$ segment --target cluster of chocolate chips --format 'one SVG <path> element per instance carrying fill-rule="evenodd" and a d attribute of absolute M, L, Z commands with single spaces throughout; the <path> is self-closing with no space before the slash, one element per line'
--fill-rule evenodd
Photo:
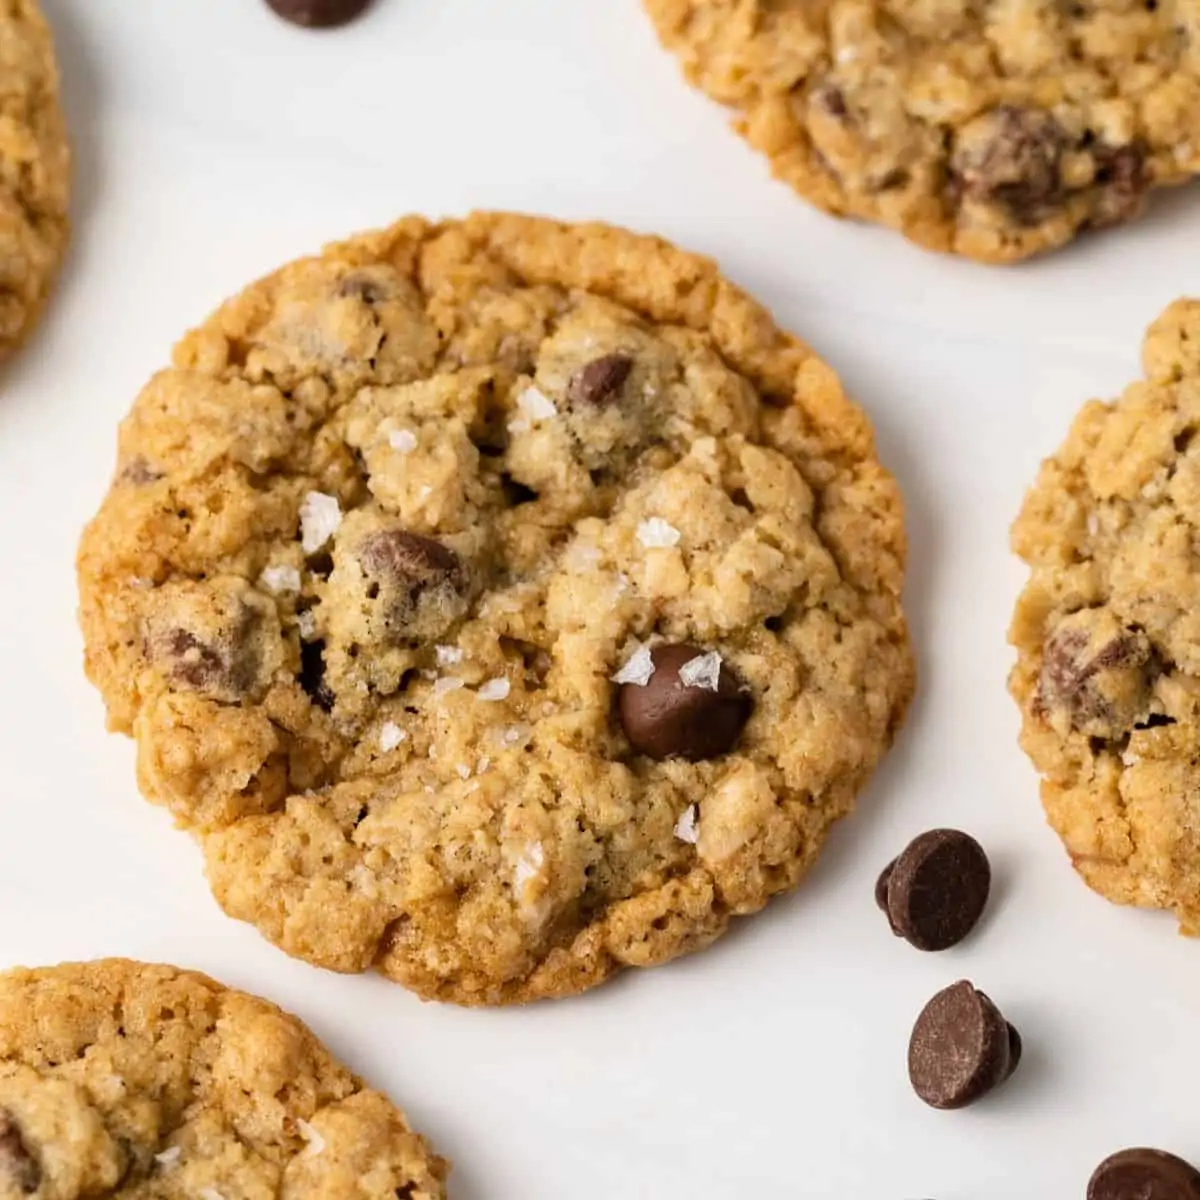
<path fill-rule="evenodd" d="M 908 1074 L 917 1097 L 938 1110 L 960 1109 L 980 1099 L 1014 1074 L 1022 1055 L 1021 1036 L 986 994 L 964 979 L 938 992 L 923 1008 L 914 1025 L 908 1049 Z M 922 951 L 939 951 L 958 944 L 975 928 L 987 904 L 992 872 L 985 852 L 975 839 L 955 829 L 936 829 L 919 835 L 880 873 L 875 890 L 876 903 L 885 914 L 894 933 Z M 1200 1200 L 1200 1172 L 1182 1159 L 1157 1149 L 1130 1148 L 1111 1155 L 1096 1168 L 1088 1185 L 1087 1200 Z"/>

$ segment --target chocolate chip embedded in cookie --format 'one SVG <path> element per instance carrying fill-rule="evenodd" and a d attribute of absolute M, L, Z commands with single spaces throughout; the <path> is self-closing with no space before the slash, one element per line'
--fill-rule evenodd
<path fill-rule="evenodd" d="M 177 347 L 174 366 L 148 383 L 122 428 L 114 485 L 81 542 L 79 572 L 88 672 L 104 695 L 112 726 L 137 738 L 139 784 L 201 842 L 218 902 L 290 953 L 339 972 L 376 970 L 424 995 L 469 1004 L 501 1004 L 582 991 L 625 966 L 650 966 L 703 946 L 801 878 L 895 734 L 912 690 L 912 662 L 900 603 L 904 550 L 900 496 L 876 460 L 870 429 L 830 370 L 704 260 L 622 230 L 485 214 L 436 226 L 413 218 L 286 267 L 228 303 Z"/>
<path fill-rule="evenodd" d="M 6 1184 L 12 1191 L 22 1195 L 31 1195 L 37 1192 L 42 1178 L 42 1170 L 37 1160 L 26 1145 L 16 1118 L 6 1109 L 0 1107 L 0 1181 Z"/>
<path fill-rule="evenodd" d="M 1145 1148 L 1134 1148 L 1117 1152 L 1106 1159 L 1097 1167 L 1088 1184 L 1087 1200 L 1200 1200 L 1200 1173 L 1188 1163 L 1176 1156 L 1160 1150 Z"/>
<path fill-rule="evenodd" d="M 259 998 L 230 990 L 196 973 L 118 959 L 0 974 L 0 1196 L 102 1197 L 123 1200 L 145 1197 L 352 1196 L 442 1200 L 448 1168 L 391 1102 L 343 1068 L 300 1021 Z"/>
<path fill-rule="evenodd" d="M 1012 1075 L 1021 1056 L 1021 1041 L 1015 1029 L 1006 1022 L 989 998 L 966 981 L 961 981 L 936 994 L 923 1009 L 913 1028 L 908 1054 L 909 1078 L 918 1096 L 933 1108 L 958 1109 L 977 1101 Z"/>
<path fill-rule="evenodd" d="M 694 761 L 719 757 L 733 749 L 754 705 L 748 689 L 723 662 L 719 653 L 685 644 L 664 644 L 646 652 L 642 677 L 622 680 L 618 700 L 622 726 L 633 748 L 655 759 L 678 757 Z"/>
<path fill-rule="evenodd" d="M 1200 932 L 1200 774 L 1194 750 L 1200 721 L 1200 579 L 1193 547 L 1200 528 L 1200 445 L 1193 436 L 1200 422 L 1194 395 L 1200 383 L 1200 302 L 1180 300 L 1150 328 L 1144 346 L 1145 377 L 1113 402 L 1086 404 L 1060 449 L 1044 464 L 1013 528 L 1013 546 L 1031 567 L 1031 576 L 1017 604 L 1009 635 L 1019 654 L 1009 685 L 1022 710 L 1022 745 L 1043 776 L 1041 794 L 1050 823 L 1061 836 L 1077 870 L 1091 886 L 1114 901 L 1172 910 L 1186 932 Z"/>
<path fill-rule="evenodd" d="M 770 160 L 775 175 L 830 213 L 861 218 L 899 230 L 918 244 L 988 262 L 1011 262 L 1063 245 L 1080 231 L 1110 227 L 1138 216 L 1152 188 L 1186 182 L 1200 172 L 1200 146 L 1193 134 L 1200 116 L 1200 65 L 1194 52 L 1198 28 L 1169 3 L 1093 0 L 1085 4 L 1016 4 L 1000 0 L 930 5 L 904 0 L 834 0 L 824 5 L 774 4 L 760 0 L 644 0 L 662 42 L 680 57 L 687 78 L 738 115 L 734 127 Z"/>

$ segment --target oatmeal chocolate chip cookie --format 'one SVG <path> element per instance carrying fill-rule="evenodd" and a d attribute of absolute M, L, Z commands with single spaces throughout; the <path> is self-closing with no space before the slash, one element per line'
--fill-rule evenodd
<path fill-rule="evenodd" d="M 1014 261 L 1063 244 L 1081 230 L 1113 225 L 1135 217 L 1152 187 L 1183 182 L 1200 171 L 1200 6 L 1190 0 L 823 0 L 644 0 L 664 44 L 679 54 L 690 81 L 738 112 L 737 129 L 770 159 L 775 174 L 830 213 L 860 217 L 897 229 L 924 246 L 990 262 Z"/>
<path fill-rule="evenodd" d="M 370 1089 L 337 1062 L 301 1022 L 266 1002 L 178 968 L 109 960 L 0 974 L 0 1196 L 64 1200 L 87 1197 L 220 1200 L 237 1197 L 358 1197 L 362 1200 L 441 1200 L 448 1169 L 385 1096 Z"/>
<path fill-rule="evenodd" d="M 1200 301 L 1179 301 L 1150 328 L 1144 344 L 1145 377 L 1112 403 L 1090 402 L 1078 416 L 1062 448 L 1044 464 L 1013 528 L 1014 547 L 1033 570 L 1017 605 L 1010 633 L 1019 655 L 1009 684 L 1023 714 L 1022 744 L 1043 776 L 1042 797 L 1051 823 L 1062 838 L 1078 871 L 1092 887 L 1114 901 L 1172 910 L 1187 933 L 1200 934 L 1200 661 L 1200 573 L 1194 548 L 1200 532 L 1200 331 Z"/>
<path fill-rule="evenodd" d="M 500 214 L 435 225 L 413 218 L 286 267 L 228 303 L 177 347 L 174 366 L 149 382 L 123 426 L 113 487 L 82 541 L 79 564 L 88 673 L 105 696 L 112 727 L 137 738 L 140 786 L 200 839 L 218 901 L 291 954 L 342 972 L 376 969 L 428 997 L 488 1005 L 580 992 L 625 965 L 651 965 L 704 945 L 799 879 L 891 740 L 910 696 L 914 675 L 900 603 L 904 549 L 900 496 L 876 458 L 870 428 L 830 370 L 704 260 L 627 232 Z"/>
<path fill-rule="evenodd" d="M 58 97 L 59 77 L 50 30 L 35 0 L 0 0 L 0 360 L 6 357 L 19 346 L 35 322 L 49 294 L 68 237 L 67 207 L 69 176 L 69 151 Z"/>

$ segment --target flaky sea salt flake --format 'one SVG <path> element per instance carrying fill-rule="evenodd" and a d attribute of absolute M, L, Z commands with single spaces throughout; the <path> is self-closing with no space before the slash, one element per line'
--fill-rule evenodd
<path fill-rule="evenodd" d="M 634 652 L 620 669 L 611 678 L 612 682 L 619 684 L 631 684 L 642 687 L 646 686 L 653 675 L 655 670 L 650 649 L 645 646 L 641 646 Z"/>
<path fill-rule="evenodd" d="M 182 1155 L 182 1148 L 178 1146 L 172 1146 L 154 1156 L 156 1164 L 161 1167 L 169 1169 L 178 1163 Z"/>
<path fill-rule="evenodd" d="M 478 698 L 485 701 L 503 701 L 509 694 L 511 685 L 508 679 L 504 677 L 497 677 L 487 681 L 480 686 L 477 691 Z"/>
<path fill-rule="evenodd" d="M 406 732 L 396 722 L 389 721 L 384 723 L 380 730 L 379 741 L 380 750 L 385 753 L 395 750 L 407 737 Z"/>
<path fill-rule="evenodd" d="M 517 401 L 518 408 L 531 421 L 545 420 L 556 416 L 558 411 L 553 401 L 535 386 L 531 385 L 522 392 Z"/>
<path fill-rule="evenodd" d="M 457 764 L 455 769 L 461 780 L 465 780 L 469 779 L 472 773 L 470 766 L 464 763 Z"/>
<path fill-rule="evenodd" d="M 650 517 L 639 524 L 636 535 L 639 542 L 646 548 L 670 548 L 676 546 L 680 539 L 680 531 L 661 517 Z"/>
<path fill-rule="evenodd" d="M 713 691 L 718 691 L 722 660 L 720 654 L 714 651 L 697 656 L 683 664 L 678 671 L 679 678 L 685 687 L 693 687 Z"/>
<path fill-rule="evenodd" d="M 388 441 L 391 448 L 398 453 L 407 454 L 416 449 L 418 445 L 418 439 L 412 431 L 405 429 L 391 430 L 388 434 Z"/>
<path fill-rule="evenodd" d="M 201 1200 L 225 1200 L 225 1197 L 220 1192 L 213 1188 L 208 1187 L 204 1187 L 199 1190 L 198 1195 Z"/>
<path fill-rule="evenodd" d="M 517 889 L 521 889 L 528 881 L 538 875 L 544 863 L 544 851 L 540 842 L 534 842 L 524 848 L 516 861 L 514 869 L 514 881 Z"/>
<path fill-rule="evenodd" d="M 301 638 L 306 641 L 316 640 L 316 619 L 314 613 L 310 610 L 304 610 L 297 613 L 297 624 Z"/>
<path fill-rule="evenodd" d="M 482 756 L 478 761 L 476 768 L 476 774 L 484 774 L 490 767 L 490 758 L 486 756 Z"/>
<path fill-rule="evenodd" d="M 342 516 L 339 503 L 336 497 L 311 490 L 306 495 L 300 509 L 301 537 L 302 548 L 306 554 L 314 553 L 324 546 L 340 526 Z"/>
<path fill-rule="evenodd" d="M 435 698 L 440 698 L 465 686 L 461 678 L 453 676 L 444 676 L 439 678 L 433 683 L 431 691 Z"/>
<path fill-rule="evenodd" d="M 307 1144 L 302 1157 L 311 1158 L 319 1155 L 326 1149 L 326 1141 L 315 1127 L 305 1120 L 297 1119 L 297 1127 L 301 1135 Z"/>
<path fill-rule="evenodd" d="M 441 668 L 461 664 L 464 654 L 462 649 L 456 646 L 439 644 L 435 648 L 436 661 Z"/>
<path fill-rule="evenodd" d="M 273 594 L 295 593 L 300 591 L 301 585 L 301 576 L 299 571 L 294 567 L 286 565 L 267 566 L 261 573 L 260 580 L 263 587 Z"/>
<path fill-rule="evenodd" d="M 674 834 L 677 839 L 683 842 L 694 845 L 698 842 L 699 837 L 698 820 L 698 810 L 696 805 L 692 804 L 685 809 L 678 819 L 674 827 Z"/>

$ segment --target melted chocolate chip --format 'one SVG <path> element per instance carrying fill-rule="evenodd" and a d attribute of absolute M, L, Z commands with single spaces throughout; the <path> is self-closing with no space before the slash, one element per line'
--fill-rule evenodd
<path fill-rule="evenodd" d="M 983 913 L 990 889 L 991 873 L 989 861 L 981 846 L 967 834 L 951 829 L 936 829 L 916 837 L 880 878 L 885 892 L 883 906 L 894 932 L 919 950 L 939 951 L 957 944 L 970 933 Z"/>
<path fill-rule="evenodd" d="M 914 1026 L 908 1052 L 909 1077 L 916 1094 L 931 1107 L 954 1110 L 975 1102 L 1009 1077 L 1014 1069 L 1013 1048 L 1020 1057 L 1020 1040 L 989 998 L 967 981 L 959 981 L 935 995 L 923 1009 Z"/>
<path fill-rule="evenodd" d="M 0 1108 L 0 1180 L 6 1181 L 11 1188 L 24 1195 L 32 1195 L 38 1190 L 42 1179 L 42 1171 L 38 1162 L 26 1145 L 16 1120 L 8 1110 Z"/>
<path fill-rule="evenodd" d="M 347 24 L 362 15 L 370 5 L 371 0 L 266 0 L 269 7 L 278 15 L 291 23 L 307 28 L 331 28 Z"/>
<path fill-rule="evenodd" d="M 1130 1148 L 1118 1152 L 1105 1159 L 1095 1170 L 1088 1185 L 1087 1200 L 1200 1200 L 1200 1172 L 1179 1157 L 1163 1151 L 1149 1148 Z"/>
<path fill-rule="evenodd" d="M 633 360 L 628 355 L 612 353 L 593 360 L 575 372 L 568 383 L 567 398 L 569 404 L 600 406 L 616 400 L 633 367 Z"/>
<path fill-rule="evenodd" d="M 1052 115 L 1045 111 L 1004 105 L 976 120 L 955 152 L 951 167 L 959 195 L 975 201 L 1002 206 L 1018 224 L 1033 225 L 1045 219 L 1061 202 L 1064 196 L 1061 175 L 1061 162 L 1066 143 L 1062 129 Z"/>
<path fill-rule="evenodd" d="M 434 539 L 401 530 L 389 530 L 372 535 L 362 546 L 359 558 L 368 576 L 382 576 L 403 584 L 411 589 L 420 589 L 448 581 L 460 586 L 464 576 L 462 561 L 455 552 Z"/>
<path fill-rule="evenodd" d="M 714 687 L 681 678 L 681 671 L 706 653 L 698 647 L 686 644 L 663 644 L 650 651 L 654 670 L 646 684 L 625 683 L 618 694 L 618 710 L 625 733 L 634 749 L 656 759 L 677 757 L 695 761 L 719 757 L 732 749 L 750 716 L 753 701 L 732 669 L 721 662 Z"/>
<path fill-rule="evenodd" d="M 1130 220 L 1141 211 L 1152 181 L 1146 167 L 1146 150 L 1139 142 L 1116 148 L 1101 147 L 1096 151 L 1097 168 L 1095 184 L 1098 189 L 1095 209 L 1088 222 L 1090 228 L 1099 229 L 1121 224 Z"/>

